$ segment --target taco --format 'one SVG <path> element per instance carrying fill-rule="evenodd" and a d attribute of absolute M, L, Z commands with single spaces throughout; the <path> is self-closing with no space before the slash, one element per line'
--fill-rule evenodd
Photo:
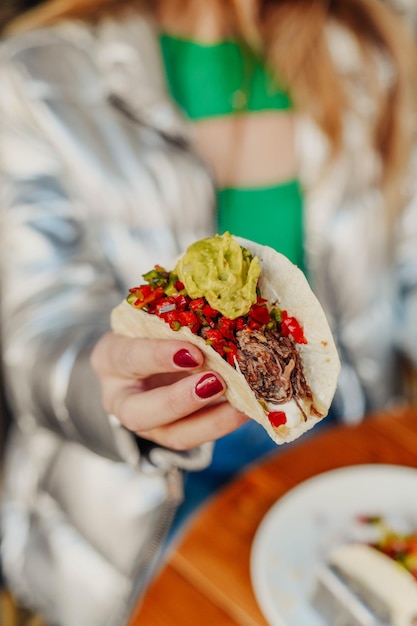
<path fill-rule="evenodd" d="M 113 310 L 111 317 L 112 328 L 117 333 L 131 337 L 171 339 L 175 337 L 195 343 L 205 355 L 204 368 L 217 371 L 227 384 L 226 397 L 233 406 L 261 424 L 277 444 L 293 441 L 327 415 L 335 390 L 340 368 L 339 359 L 331 331 L 322 308 L 302 272 L 284 256 L 271 248 L 226 234 L 194 242 L 170 272 L 157 265 L 143 276 L 144 283 L 131 289 L 126 299 Z"/>

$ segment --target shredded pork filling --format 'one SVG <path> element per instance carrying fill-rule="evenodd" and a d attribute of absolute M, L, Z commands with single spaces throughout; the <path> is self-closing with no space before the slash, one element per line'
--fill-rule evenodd
<path fill-rule="evenodd" d="M 237 333 L 238 348 L 237 357 L 239 368 L 258 400 L 276 404 L 287 402 L 292 399 L 296 401 L 305 398 L 312 399 L 312 394 L 304 376 L 300 356 L 294 345 L 290 337 L 281 336 L 277 331 L 251 330 L 245 329 Z"/>

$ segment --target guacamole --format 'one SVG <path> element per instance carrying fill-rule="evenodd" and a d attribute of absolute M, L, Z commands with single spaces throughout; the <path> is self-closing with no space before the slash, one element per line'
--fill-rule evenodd
<path fill-rule="evenodd" d="M 175 268 L 175 272 L 185 287 L 190 297 L 194 299 L 204 297 L 211 306 L 228 318 L 233 319 L 247 314 L 257 299 L 256 287 L 261 269 L 258 258 L 254 257 L 227 233 L 198 241 L 190 246 Z"/>

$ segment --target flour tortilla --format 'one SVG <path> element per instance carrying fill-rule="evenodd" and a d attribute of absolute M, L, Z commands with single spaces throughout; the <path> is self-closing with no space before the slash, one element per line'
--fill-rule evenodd
<path fill-rule="evenodd" d="M 313 398 L 313 405 L 318 415 L 311 411 L 311 402 L 301 400 L 300 403 L 307 416 L 307 420 L 300 416 L 300 422 L 292 427 L 286 424 L 277 428 L 271 425 L 263 409 L 241 373 L 229 364 L 210 346 L 206 344 L 204 339 L 194 334 L 186 326 L 174 332 L 168 324 L 156 316 L 134 308 L 125 300 L 112 311 L 111 320 L 112 329 L 119 334 L 134 338 L 180 339 L 195 344 L 205 355 L 204 370 L 210 369 L 219 373 L 227 385 L 226 397 L 233 406 L 263 426 L 273 440 L 278 444 L 286 443 L 294 440 L 310 429 L 327 414 L 335 392 L 340 369 L 340 363 L 333 337 L 321 305 L 312 291 L 303 273 L 283 255 L 269 247 L 236 237 L 237 241 L 259 259 L 261 270 L 259 281 L 260 292 L 264 298 L 297 319 L 303 329 L 308 344 L 296 344 L 301 357 L 305 379 L 311 390 Z M 294 401 L 287 403 L 277 404 L 275 410 L 294 413 Z"/>

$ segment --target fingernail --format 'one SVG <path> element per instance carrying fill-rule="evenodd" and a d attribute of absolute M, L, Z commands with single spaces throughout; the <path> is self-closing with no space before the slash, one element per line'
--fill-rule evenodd
<path fill-rule="evenodd" d="M 174 354 L 173 361 L 177 366 L 186 368 L 197 367 L 198 363 L 187 349 L 182 349 Z"/>
<path fill-rule="evenodd" d="M 204 375 L 196 385 L 195 392 L 198 397 L 202 399 L 206 399 L 211 397 L 217 394 L 223 390 L 223 386 L 219 379 L 214 375 L 210 373 Z"/>

